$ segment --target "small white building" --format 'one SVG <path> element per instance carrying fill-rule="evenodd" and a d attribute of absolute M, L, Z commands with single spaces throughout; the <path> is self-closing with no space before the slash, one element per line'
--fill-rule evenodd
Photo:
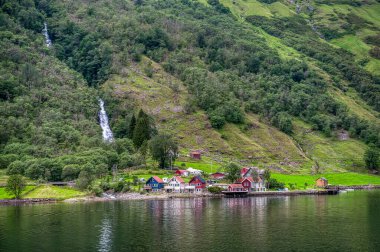
<path fill-rule="evenodd" d="M 196 176 L 203 174 L 202 173 L 202 171 L 200 170 L 198 170 L 190 167 L 186 170 L 190 173 L 189 174 Z"/>

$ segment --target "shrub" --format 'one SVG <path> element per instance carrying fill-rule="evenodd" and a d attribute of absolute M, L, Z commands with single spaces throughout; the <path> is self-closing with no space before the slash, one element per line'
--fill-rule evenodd
<path fill-rule="evenodd" d="M 80 173 L 78 178 L 76 182 L 76 186 L 81 189 L 87 189 L 90 185 L 93 179 L 91 175 L 88 171 L 84 170 L 83 169 Z"/>
<path fill-rule="evenodd" d="M 209 188 L 208 186 L 208 191 L 213 194 L 220 194 L 224 189 L 220 187 L 214 186 L 210 186 Z"/>
<path fill-rule="evenodd" d="M 125 186 L 125 182 L 123 181 L 119 181 L 117 182 L 113 184 L 112 183 L 112 188 L 114 191 L 115 192 L 122 192 Z"/>
<path fill-rule="evenodd" d="M 284 189 L 285 185 L 284 183 L 280 182 L 273 178 L 270 178 L 268 182 L 269 186 L 269 189 Z"/>

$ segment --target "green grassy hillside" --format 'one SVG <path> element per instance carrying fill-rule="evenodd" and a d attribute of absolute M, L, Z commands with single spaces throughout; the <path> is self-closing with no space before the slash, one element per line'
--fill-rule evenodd
<path fill-rule="evenodd" d="M 380 146 L 380 79 L 376 76 L 379 72 L 378 46 L 380 3 L 373 1 L 311 1 L 221 0 L 183 1 L 177 0 L 111 1 L 101 0 L 93 2 L 78 0 L 52 0 L 45 4 L 39 2 L 3 0 L 0 4 L 1 67 L 0 120 L 0 169 L 8 169 L 8 174 L 19 173 L 36 180 L 69 180 L 107 174 L 116 166 L 121 169 L 152 164 L 145 143 L 137 145 L 130 130 L 131 118 L 142 109 L 147 115 L 150 124 L 148 141 L 155 133 L 169 133 L 179 144 L 180 157 L 177 164 L 182 162 L 207 169 L 212 161 L 219 168 L 228 162 L 267 167 L 278 172 L 300 174 L 342 172 L 348 171 L 365 172 L 363 155 L 369 144 Z M 105 144 L 101 139 L 101 131 L 98 121 L 98 97 L 104 98 L 115 140 L 113 144 Z M 193 163 L 187 156 L 192 149 L 203 150 L 203 161 Z M 47 49 L 41 31 L 46 21 L 53 44 Z"/>

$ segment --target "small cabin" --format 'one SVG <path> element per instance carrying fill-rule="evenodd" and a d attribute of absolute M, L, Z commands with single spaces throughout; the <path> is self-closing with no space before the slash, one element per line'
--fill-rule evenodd
<path fill-rule="evenodd" d="M 156 176 L 154 176 L 148 179 L 144 188 L 147 191 L 157 192 L 164 188 L 164 181 L 160 178 Z"/>
<path fill-rule="evenodd" d="M 202 192 L 206 186 L 206 181 L 201 177 L 199 176 L 195 176 L 190 180 L 189 185 L 190 186 L 194 186 L 195 190 L 195 192 Z"/>
<path fill-rule="evenodd" d="M 200 160 L 201 158 L 201 151 L 191 151 L 190 153 L 190 157 L 193 159 L 195 159 Z"/>
<path fill-rule="evenodd" d="M 328 180 L 326 178 L 322 177 L 320 179 L 319 177 L 316 181 L 316 186 L 319 187 L 324 187 L 328 186 Z"/>

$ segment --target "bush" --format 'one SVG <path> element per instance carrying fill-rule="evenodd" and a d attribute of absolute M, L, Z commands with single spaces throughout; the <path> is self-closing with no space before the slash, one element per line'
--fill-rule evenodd
<path fill-rule="evenodd" d="M 269 186 L 269 189 L 275 189 L 273 190 L 279 189 L 283 189 L 285 188 L 285 184 L 276 180 L 277 179 L 271 178 L 270 178 L 268 182 Z"/>
<path fill-rule="evenodd" d="M 112 183 L 112 188 L 114 191 L 115 192 L 122 192 L 124 188 L 125 186 L 126 188 L 126 184 L 125 181 L 119 181 L 117 182 L 113 184 Z"/>
<path fill-rule="evenodd" d="M 91 184 L 93 179 L 91 175 L 88 171 L 82 170 L 80 173 L 78 178 L 76 182 L 76 186 L 80 189 L 87 189 Z"/>
<path fill-rule="evenodd" d="M 80 172 L 80 166 L 78 165 L 72 164 L 74 165 L 68 165 L 64 166 L 64 167 L 62 171 L 62 175 L 61 176 L 64 181 L 68 181 L 73 180 L 77 178 Z"/>
<path fill-rule="evenodd" d="M 210 186 L 209 188 L 208 186 L 208 191 L 213 194 L 220 194 L 224 189 L 220 187 L 214 186 Z"/>
<path fill-rule="evenodd" d="M 210 121 L 213 128 L 220 129 L 223 127 L 226 122 L 226 121 L 223 115 L 220 115 L 220 114 L 216 112 L 212 112 L 209 116 Z"/>
<path fill-rule="evenodd" d="M 99 186 L 94 186 L 96 187 L 92 187 L 91 190 L 97 197 L 101 197 L 103 192 L 102 188 Z"/>

